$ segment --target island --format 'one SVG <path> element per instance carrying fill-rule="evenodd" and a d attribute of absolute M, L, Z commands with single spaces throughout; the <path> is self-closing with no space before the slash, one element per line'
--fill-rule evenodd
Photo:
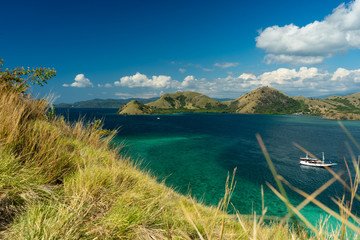
<path fill-rule="evenodd" d="M 276 89 L 264 86 L 254 90 L 241 96 L 235 100 L 223 101 L 217 101 L 203 94 L 189 91 L 163 94 L 159 99 L 145 104 L 135 100 L 129 102 L 121 107 L 118 112 L 120 114 L 136 115 L 153 114 L 169 114 L 182 112 L 185 113 L 232 113 L 255 114 L 286 114 L 309 115 L 319 115 L 326 119 L 355 120 L 360 120 L 360 93 L 343 96 L 332 96 L 324 99 L 316 98 L 308 98 L 300 96 L 294 97 L 290 97 Z"/>

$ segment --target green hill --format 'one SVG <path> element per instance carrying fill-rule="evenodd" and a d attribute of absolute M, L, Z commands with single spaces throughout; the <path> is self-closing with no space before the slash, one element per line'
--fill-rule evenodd
<path fill-rule="evenodd" d="M 243 95 L 235 100 L 230 102 L 230 108 L 235 109 L 235 113 L 243 113 L 278 114 L 288 114 L 307 111 L 307 107 L 305 103 L 300 100 L 296 100 L 290 97 L 275 89 L 267 87 L 262 87 Z"/>
<path fill-rule="evenodd" d="M 135 100 L 133 100 L 131 101 L 120 108 L 118 112 L 119 114 L 132 115 L 139 115 L 150 114 L 153 112 L 152 108 L 141 103 Z"/>
<path fill-rule="evenodd" d="M 356 93 L 351 95 L 341 96 L 332 96 L 324 99 L 312 98 L 298 97 L 294 97 L 294 99 L 304 101 L 308 105 L 309 109 L 309 113 L 315 115 L 320 115 L 324 118 L 329 119 L 354 120 L 360 120 L 360 93 Z"/>
<path fill-rule="evenodd" d="M 222 103 L 211 98 L 203 94 L 195 92 L 187 91 L 189 92 L 180 92 L 169 94 L 165 94 L 160 97 L 160 99 L 150 103 L 145 104 L 152 107 L 158 112 L 161 112 L 161 110 L 178 110 L 182 111 L 187 110 L 195 112 L 199 112 L 199 110 L 218 111 L 223 110 L 227 108 L 226 104 Z"/>

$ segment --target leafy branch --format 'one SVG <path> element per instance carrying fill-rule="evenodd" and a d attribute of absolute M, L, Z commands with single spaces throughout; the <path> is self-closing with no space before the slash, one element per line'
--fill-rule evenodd
<path fill-rule="evenodd" d="M 29 68 L 25 69 L 24 67 L 17 67 L 11 70 L 7 69 L 3 70 L 4 59 L 0 59 L 0 83 L 4 83 L 8 88 L 11 88 L 18 92 L 22 93 L 26 93 L 28 88 L 32 85 L 36 84 L 42 86 L 46 85 L 48 80 L 57 75 L 55 69 L 45 68 L 40 67 L 34 68 Z"/>

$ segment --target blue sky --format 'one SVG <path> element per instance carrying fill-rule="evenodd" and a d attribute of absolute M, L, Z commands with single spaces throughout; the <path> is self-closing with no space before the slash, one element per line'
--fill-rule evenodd
<path fill-rule="evenodd" d="M 134 0 L 112 1 L 1 1 L 0 58 L 5 59 L 5 66 L 11 68 L 18 66 L 43 67 L 51 67 L 57 69 L 57 76 L 44 87 L 33 87 L 33 94 L 43 96 L 51 92 L 58 97 L 56 102 L 71 102 L 96 98 L 156 97 L 164 93 L 189 90 L 197 91 L 213 97 L 228 98 L 237 98 L 242 94 L 261 86 L 270 86 L 280 90 L 289 95 L 318 96 L 327 96 L 333 94 L 343 95 L 360 91 L 360 0 L 346 2 L 334 0 L 315 1 L 305 0 L 300 1 L 276 0 L 271 1 L 257 0 L 188 1 L 182 0 L 156 1 L 138 1 Z"/>

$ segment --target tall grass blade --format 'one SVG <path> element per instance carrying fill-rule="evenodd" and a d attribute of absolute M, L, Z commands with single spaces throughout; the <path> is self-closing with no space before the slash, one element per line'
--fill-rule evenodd
<path fill-rule="evenodd" d="M 360 145 L 358 143 L 348 130 L 343 124 L 342 122 L 338 121 L 338 122 L 340 126 L 346 134 L 357 148 L 359 151 L 360 149 Z"/>
<path fill-rule="evenodd" d="M 311 202 L 312 202 L 319 207 L 329 214 L 337 219 L 342 223 L 349 227 L 357 233 L 360 234 L 360 228 L 357 226 L 348 221 L 327 206 L 316 199 L 312 199 Z M 289 184 L 288 186 L 296 192 L 306 198 L 309 198 L 310 196 L 310 195 L 295 187 Z"/>
<path fill-rule="evenodd" d="M 288 203 L 289 202 L 288 199 L 286 192 L 279 178 L 274 165 L 267 150 L 263 141 L 260 135 L 256 133 L 256 137 L 258 141 L 263 153 L 268 164 L 272 174 L 280 191 L 280 192 L 284 199 L 286 199 Z M 292 213 L 291 209 L 288 208 L 289 213 L 292 214 Z M 288 207 L 287 204 L 286 206 Z"/>
<path fill-rule="evenodd" d="M 285 198 L 272 186 L 267 182 L 266 181 L 267 186 L 285 203 L 303 222 L 314 232 L 316 236 L 319 236 L 317 229 L 297 210 L 289 201 Z"/>
<path fill-rule="evenodd" d="M 309 196 L 308 198 L 307 198 L 296 207 L 297 210 L 299 211 L 303 208 L 319 195 L 326 189 L 336 181 L 336 178 L 333 177 L 310 195 Z M 290 185 L 281 175 L 280 179 L 288 185 Z M 292 215 L 288 214 L 284 217 L 287 218 L 292 217 L 290 216 Z"/>

